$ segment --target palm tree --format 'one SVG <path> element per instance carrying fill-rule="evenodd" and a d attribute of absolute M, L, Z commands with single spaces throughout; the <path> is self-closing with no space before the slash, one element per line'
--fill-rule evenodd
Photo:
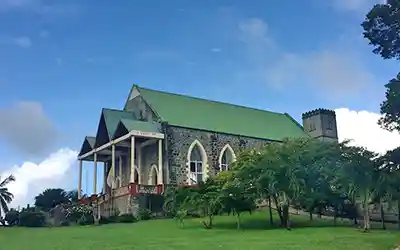
<path fill-rule="evenodd" d="M 8 191 L 8 188 L 6 187 L 10 182 L 15 181 L 15 177 L 12 175 L 10 175 L 2 181 L 0 183 L 0 217 L 2 217 L 1 214 L 2 216 L 1 212 L 7 213 L 9 211 L 8 204 L 12 201 L 14 197 L 12 193 Z"/>

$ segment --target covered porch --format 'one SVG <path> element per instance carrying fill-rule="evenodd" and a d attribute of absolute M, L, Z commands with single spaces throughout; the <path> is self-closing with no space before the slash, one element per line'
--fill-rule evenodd
<path fill-rule="evenodd" d="M 121 117 L 118 122 L 113 124 L 110 121 L 110 115 L 105 116 L 103 110 L 96 137 L 86 137 L 81 148 L 78 158 L 79 165 L 78 184 L 78 198 L 82 200 L 82 184 L 83 162 L 91 162 L 93 167 L 93 185 L 92 194 L 87 194 L 87 198 L 101 202 L 116 198 L 123 196 L 133 196 L 145 193 L 152 194 L 162 194 L 164 183 L 166 183 L 166 171 L 164 167 L 164 135 L 161 131 L 161 125 L 158 123 L 153 123 Z M 99 163 L 103 163 L 102 190 L 98 194 L 98 167 Z M 112 128 L 113 134 L 108 133 Z M 113 110 L 114 115 L 118 112 Z"/>

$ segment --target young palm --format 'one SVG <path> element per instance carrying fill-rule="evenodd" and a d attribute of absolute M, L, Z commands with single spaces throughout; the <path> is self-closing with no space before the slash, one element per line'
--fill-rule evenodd
<path fill-rule="evenodd" d="M 12 175 L 10 175 L 2 181 L 0 183 L 0 217 L 2 217 L 1 214 L 2 210 L 5 214 L 6 213 L 9 211 L 8 205 L 12 200 L 14 197 L 12 193 L 8 191 L 8 188 L 6 187 L 10 182 L 15 181 L 15 177 Z"/>

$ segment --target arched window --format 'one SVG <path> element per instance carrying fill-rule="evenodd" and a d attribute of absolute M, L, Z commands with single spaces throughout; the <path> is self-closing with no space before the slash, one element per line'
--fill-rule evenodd
<path fill-rule="evenodd" d="M 236 160 L 236 157 L 234 152 L 232 148 L 227 144 L 221 151 L 221 153 L 219 159 L 219 171 L 225 171 L 229 170 L 229 165 Z"/>
<path fill-rule="evenodd" d="M 148 181 L 149 185 L 157 185 L 158 183 L 158 174 L 157 167 L 156 165 L 152 165 L 151 169 L 150 170 L 149 179 Z"/>
<path fill-rule="evenodd" d="M 189 184 L 197 184 L 200 182 L 205 181 L 206 177 L 207 159 L 206 153 L 203 146 L 201 144 L 198 140 L 195 140 L 189 148 L 188 156 L 189 178 Z"/>
<path fill-rule="evenodd" d="M 134 174 L 134 181 L 135 183 L 139 183 L 139 172 L 137 168 L 138 167 L 135 167 Z"/>

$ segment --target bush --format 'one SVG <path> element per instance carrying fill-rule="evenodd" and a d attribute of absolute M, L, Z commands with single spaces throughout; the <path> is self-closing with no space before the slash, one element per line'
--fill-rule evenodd
<path fill-rule="evenodd" d="M 6 213 L 5 217 L 5 221 L 7 222 L 9 226 L 17 226 L 19 222 L 19 212 L 16 210 L 10 210 L 10 211 Z"/>
<path fill-rule="evenodd" d="M 62 221 L 60 224 L 60 226 L 70 226 L 70 222 L 68 221 Z"/>
<path fill-rule="evenodd" d="M 124 223 L 132 223 L 136 221 L 137 219 L 131 214 L 122 214 L 118 216 L 118 218 L 117 222 Z"/>
<path fill-rule="evenodd" d="M 139 219 L 142 220 L 147 220 L 151 219 L 152 215 L 151 211 L 148 209 L 139 209 L 138 214 Z"/>
<path fill-rule="evenodd" d="M 83 204 L 77 204 L 73 206 L 68 208 L 67 209 L 67 213 L 66 217 L 69 222 L 75 222 L 79 224 L 81 223 L 85 223 L 82 221 L 88 221 L 92 220 L 93 222 L 93 214 L 92 209 L 90 206 Z"/>
<path fill-rule="evenodd" d="M 45 226 L 46 222 L 46 217 L 44 213 L 43 212 L 31 211 L 24 211 L 20 213 L 19 218 L 19 226 L 30 227 L 41 227 Z"/>
<path fill-rule="evenodd" d="M 94 224 L 94 220 L 92 216 L 84 216 L 82 217 L 78 220 L 78 224 L 83 226 L 86 225 L 92 225 Z"/>

